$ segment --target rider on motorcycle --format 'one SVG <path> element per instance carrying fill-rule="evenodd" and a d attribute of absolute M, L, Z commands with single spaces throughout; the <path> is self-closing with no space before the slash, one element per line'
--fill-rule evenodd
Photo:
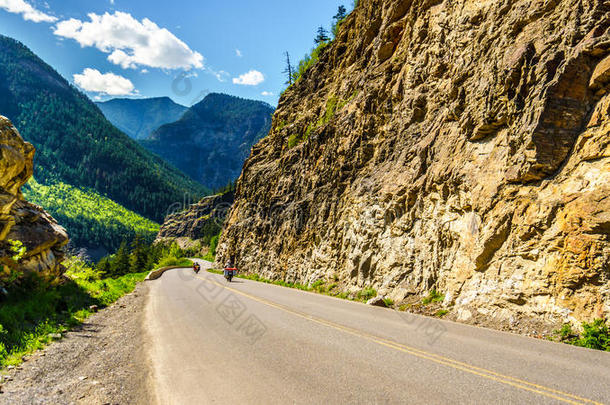
<path fill-rule="evenodd" d="M 224 277 L 230 282 L 235 275 L 236 275 L 237 269 L 235 265 L 234 264 L 234 257 L 231 257 L 225 265 L 224 268 Z"/>

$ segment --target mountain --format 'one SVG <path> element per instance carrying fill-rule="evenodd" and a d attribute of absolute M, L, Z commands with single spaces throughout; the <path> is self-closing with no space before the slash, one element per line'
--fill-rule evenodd
<path fill-rule="evenodd" d="M 371 287 L 399 305 L 421 307 L 424 296 L 440 296 L 449 319 L 517 331 L 525 325 L 529 331 L 574 322 L 610 317 L 610 52 L 609 42 L 610 16 L 606 3 L 592 0 L 564 0 L 548 2 L 479 2 L 363 0 L 339 27 L 336 39 L 319 52 L 298 80 L 281 96 L 269 136 L 255 145 L 238 182 L 235 202 L 219 242 L 217 262 L 235 254 L 239 266 L 261 274 L 264 278 L 303 283 L 332 282 L 351 292 Z"/>
<path fill-rule="evenodd" d="M 4 36 L 0 36 L 0 113 L 8 116 L 19 129 L 23 137 L 34 145 L 36 149 L 34 176 L 39 183 L 46 184 L 60 182 L 79 188 L 90 189 L 147 218 L 161 222 L 167 210 L 173 203 L 183 200 L 185 194 L 199 197 L 205 194 L 207 190 L 161 159 L 149 152 L 108 122 L 98 107 L 22 44 Z"/>
<path fill-rule="evenodd" d="M 243 163 L 248 156 L 253 145 L 267 134 L 270 128 L 273 108 L 265 102 L 248 100 L 222 94 L 208 94 L 200 103 L 192 107 L 176 122 L 162 126 L 152 134 L 150 138 L 140 142 L 146 148 L 162 157 L 205 186 L 214 189 L 225 186 L 239 176 Z"/>
<path fill-rule="evenodd" d="M 138 99 L 114 99 L 104 102 L 100 102 L 96 103 L 107 119 L 119 129 L 135 140 L 148 138 L 152 132 L 161 126 L 179 120 L 188 108 L 181 105 L 177 104 L 167 97 L 159 97 L 161 98 Z"/>

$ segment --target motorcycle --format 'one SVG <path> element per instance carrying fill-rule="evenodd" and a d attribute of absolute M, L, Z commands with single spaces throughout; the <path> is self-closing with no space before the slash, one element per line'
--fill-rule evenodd
<path fill-rule="evenodd" d="M 194 272 L 197 274 L 198 274 L 201 268 L 199 264 L 195 263 L 193 267 Z"/>
<path fill-rule="evenodd" d="M 237 268 L 225 268 L 224 271 L 224 275 L 225 279 L 229 282 L 231 282 L 233 278 L 236 274 L 237 272 Z"/>

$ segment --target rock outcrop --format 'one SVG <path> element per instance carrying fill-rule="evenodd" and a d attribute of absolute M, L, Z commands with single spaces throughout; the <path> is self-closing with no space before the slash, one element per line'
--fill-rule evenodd
<path fill-rule="evenodd" d="M 0 286 L 13 280 L 17 274 L 26 275 L 33 272 L 50 282 L 56 279 L 63 273 L 62 261 L 64 253 L 63 248 L 68 242 L 68 236 L 63 228 L 41 208 L 24 200 L 20 189 L 32 175 L 35 150 L 31 144 L 24 141 L 16 129 L 7 118 L 0 116 L 0 263 L 2 267 L 0 274 Z M 26 250 L 21 252 L 15 252 L 22 247 Z"/>
<path fill-rule="evenodd" d="M 234 192 L 228 192 L 223 194 L 207 197 L 198 202 L 178 211 L 167 216 L 158 233 L 155 243 L 172 242 L 176 241 L 183 247 L 190 246 L 192 242 L 208 238 L 219 233 L 234 201 Z"/>
<path fill-rule="evenodd" d="M 218 260 L 234 254 L 241 268 L 271 278 L 304 283 L 338 278 L 346 290 L 372 286 L 396 302 L 436 289 L 446 294 L 444 303 L 455 320 L 509 325 L 523 318 L 549 324 L 610 316 L 610 10 L 608 1 L 588 0 L 415 1 L 409 0 L 363 0 L 341 26 L 336 39 L 322 52 L 319 61 L 282 95 L 269 136 L 255 146 L 238 183 L 236 200 L 221 239 Z"/>

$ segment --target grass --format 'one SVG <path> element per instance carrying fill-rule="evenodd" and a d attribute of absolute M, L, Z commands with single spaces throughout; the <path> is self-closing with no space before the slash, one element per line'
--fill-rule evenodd
<path fill-rule="evenodd" d="M 108 306 L 124 295 L 134 290 L 136 284 L 146 278 L 147 272 L 126 275 L 116 279 L 102 279 L 100 273 L 76 258 L 66 261 L 68 281 L 58 286 L 50 287 L 41 285 L 39 280 L 23 280 L 19 289 L 14 289 L 0 307 L 0 367 L 19 364 L 24 356 L 32 353 L 50 343 L 56 336 L 81 323 L 95 311 L 89 308 L 95 305 L 100 309 Z"/>
<path fill-rule="evenodd" d="M 558 335 L 558 341 L 564 343 L 597 350 L 610 351 L 610 324 L 608 324 L 602 319 L 598 319 L 590 323 L 582 323 L 583 333 L 578 333 L 573 330 L 570 324 L 564 324 L 560 330 L 555 331 L 555 334 Z"/>
<path fill-rule="evenodd" d="M 367 287 L 357 293 L 356 296 L 357 300 L 359 300 L 365 302 L 372 298 L 376 297 L 377 296 L 377 292 L 374 288 Z"/>
<path fill-rule="evenodd" d="M 290 135 L 288 139 L 288 147 L 289 149 L 308 139 L 314 131 L 330 122 L 334 117 L 337 111 L 341 110 L 346 105 L 355 98 L 358 93 L 356 90 L 347 100 L 343 100 L 335 95 L 331 95 L 328 99 L 326 103 L 324 114 L 317 119 L 317 121 L 309 123 L 303 135 L 295 134 Z"/>
<path fill-rule="evenodd" d="M 433 315 L 436 317 L 443 317 L 449 313 L 449 311 L 447 310 L 439 310 Z"/>
<path fill-rule="evenodd" d="M 169 267 L 173 266 L 186 267 L 192 267 L 194 263 L 190 260 L 186 258 L 167 257 L 162 259 L 161 259 L 156 267 L 157 268 Z"/>
<path fill-rule="evenodd" d="M 432 289 L 425 298 L 422 299 L 422 304 L 424 305 L 428 305 L 432 303 L 439 303 L 444 301 L 445 297 L 445 295 L 440 293 L 435 290 L 437 289 Z"/>
<path fill-rule="evenodd" d="M 385 304 L 388 308 L 392 308 L 394 305 L 394 301 L 392 299 L 388 298 L 384 298 L 383 300 Z"/>

